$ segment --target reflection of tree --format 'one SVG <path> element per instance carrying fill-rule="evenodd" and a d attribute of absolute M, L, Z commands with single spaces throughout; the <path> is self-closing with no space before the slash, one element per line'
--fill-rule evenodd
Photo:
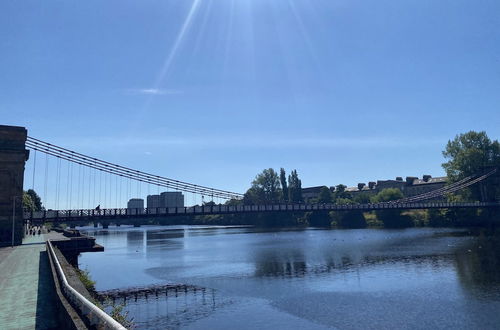
<path fill-rule="evenodd" d="M 493 232 L 482 230 L 477 238 L 468 245 L 456 251 L 456 265 L 459 278 L 464 288 L 469 290 L 473 293 L 478 289 L 487 289 L 490 293 L 491 287 L 495 287 L 500 288 L 500 231 Z"/>
<path fill-rule="evenodd" d="M 283 251 L 266 249 L 260 252 L 256 258 L 255 267 L 255 276 L 260 277 L 268 276 L 275 277 L 282 277 L 286 276 L 299 277 L 304 276 L 307 271 L 307 266 L 304 255 L 301 250 L 296 249 L 290 250 L 281 250 Z"/>

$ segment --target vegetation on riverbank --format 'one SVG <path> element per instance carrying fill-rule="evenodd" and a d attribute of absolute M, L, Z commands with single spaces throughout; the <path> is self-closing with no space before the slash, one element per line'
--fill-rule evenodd
<path fill-rule="evenodd" d="M 264 227 L 307 226 L 347 228 L 357 228 L 374 227 L 397 228 L 416 226 L 488 226 L 500 222 L 499 210 L 485 209 L 433 209 L 431 210 L 382 210 L 371 212 L 352 211 L 332 212 L 323 211 L 307 212 L 236 214 L 198 216 L 181 216 L 173 218 L 155 218 L 136 222 L 140 224 L 153 224 L 166 225 L 171 224 L 252 225 Z M 442 164 L 448 178 L 448 185 L 470 176 L 500 167 L 500 143 L 496 140 L 492 140 L 483 132 L 471 131 L 457 136 L 448 142 L 443 152 L 446 162 Z M 298 203 L 305 202 L 302 193 L 302 183 L 296 170 L 292 170 L 288 176 L 284 168 L 277 171 L 270 168 L 264 170 L 255 177 L 242 200 L 228 200 L 225 205 L 250 205 Z M 346 185 L 339 184 L 334 187 L 322 187 L 316 199 L 308 200 L 308 203 L 358 204 L 386 202 L 403 198 L 403 194 L 399 189 L 393 188 L 384 189 L 374 196 L 359 193 L 354 196 L 346 190 Z M 467 188 L 445 198 L 449 201 L 455 202 L 466 201 L 500 201 L 500 191 L 499 174 L 485 182 Z M 40 198 L 33 190 L 28 190 L 24 196 L 25 208 L 32 210 L 43 210 Z M 205 202 L 207 206 L 214 205 L 214 202 Z"/>
<path fill-rule="evenodd" d="M 95 281 L 91 277 L 89 271 L 87 270 L 76 269 L 77 274 L 79 279 L 85 287 L 92 297 L 92 303 L 103 310 L 109 309 L 109 315 L 115 320 L 128 329 L 133 328 L 133 320 L 129 317 L 128 312 L 123 310 L 125 306 L 124 304 L 116 304 L 111 301 L 106 301 L 102 305 L 97 298 L 97 292 L 95 288 Z"/>
<path fill-rule="evenodd" d="M 221 215 L 195 217 L 194 223 L 205 224 L 251 224 L 259 226 L 297 226 L 306 225 L 322 227 L 355 228 L 375 227 L 398 228 L 417 226 L 488 226 L 500 222 L 499 210 L 483 209 L 432 209 L 430 210 L 382 210 L 371 212 L 352 211 L 334 212 L 321 211 L 284 214 Z M 489 139 L 485 132 L 469 132 L 458 135 L 447 143 L 443 155 L 447 161 L 442 165 L 447 174 L 450 184 L 495 167 L 500 167 L 500 143 Z M 301 182 L 295 169 L 285 181 L 286 173 L 282 167 L 279 173 L 270 168 L 257 175 L 242 201 L 228 201 L 232 205 L 241 204 L 248 205 L 282 203 L 299 203 L 303 201 L 301 193 Z M 346 185 L 338 184 L 332 192 L 326 185 L 321 189 L 317 198 L 310 202 L 319 203 L 353 204 L 386 202 L 403 198 L 403 194 L 399 189 L 393 188 L 384 189 L 374 196 L 359 194 L 354 197 L 346 190 Z M 497 178 L 462 190 L 453 195 L 447 196 L 447 200 L 452 202 L 467 201 L 492 201 L 500 199 L 500 185 Z"/>

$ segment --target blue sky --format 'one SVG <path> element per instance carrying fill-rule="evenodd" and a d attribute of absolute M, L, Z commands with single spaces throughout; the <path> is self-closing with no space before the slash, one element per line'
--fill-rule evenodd
<path fill-rule="evenodd" d="M 441 150 L 449 139 L 468 130 L 486 130 L 491 138 L 500 137 L 500 1 L 488 1 L 224 0 L 192 0 L 130 1 L 0 1 L 0 108 L 3 124 L 27 126 L 31 136 L 113 162 L 177 179 L 240 192 L 245 191 L 256 173 L 267 167 L 297 169 L 304 186 L 347 184 L 404 176 L 443 175 Z"/>

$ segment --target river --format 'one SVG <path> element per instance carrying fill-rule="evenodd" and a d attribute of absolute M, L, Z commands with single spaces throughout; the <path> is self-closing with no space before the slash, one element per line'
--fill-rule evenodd
<path fill-rule="evenodd" d="M 83 253 L 79 259 L 80 268 L 88 270 L 95 281 L 97 290 L 104 290 L 172 283 L 193 285 L 201 289 L 166 293 L 162 295 L 128 299 L 124 308 L 134 320 L 136 328 L 143 329 L 418 329 L 500 329 L 500 233 L 462 229 L 415 228 L 402 230 L 366 229 L 358 230 L 295 229 L 265 230 L 248 227 L 148 226 L 137 228 L 121 226 L 105 230 L 88 227 L 79 228 L 85 233 L 94 236 L 105 249 L 103 253 Z"/>

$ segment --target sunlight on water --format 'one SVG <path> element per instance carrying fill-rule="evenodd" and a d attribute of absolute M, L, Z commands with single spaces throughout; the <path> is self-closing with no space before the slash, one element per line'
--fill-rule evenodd
<path fill-rule="evenodd" d="M 153 328 L 171 328 L 184 327 L 196 329 L 220 327 L 257 328 L 310 328 L 335 327 L 343 329 L 390 328 L 471 328 L 494 329 L 500 320 L 497 311 L 500 307 L 500 284 L 498 250 L 500 246 L 498 234 L 472 233 L 454 229 L 360 230 L 318 230 L 314 229 L 284 230 L 260 230 L 252 228 L 236 228 L 188 226 L 154 227 L 146 226 L 139 228 L 111 228 L 107 230 L 85 229 L 87 233 L 96 237 L 98 243 L 105 246 L 105 253 L 84 253 L 80 259 L 80 267 L 89 269 L 98 290 L 103 290 L 171 283 L 192 285 L 201 289 L 190 291 L 127 300 L 126 308 L 136 321 L 138 327 Z"/>

